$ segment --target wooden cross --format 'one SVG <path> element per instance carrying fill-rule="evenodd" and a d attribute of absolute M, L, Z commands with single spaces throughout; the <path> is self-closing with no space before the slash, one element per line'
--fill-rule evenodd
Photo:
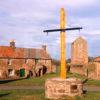
<path fill-rule="evenodd" d="M 65 37 L 66 39 L 65 32 L 66 31 L 75 30 L 79 30 L 83 28 L 81 27 L 67 28 L 65 28 L 66 24 L 65 13 L 64 8 L 61 8 L 60 15 L 60 29 L 44 30 L 43 32 L 48 32 L 46 33 L 51 32 L 61 31 L 60 32 L 60 39 L 61 43 L 60 41 L 61 53 L 61 65 L 60 78 L 65 79 L 66 79 L 67 75 L 66 70 L 67 65 L 66 67 L 66 41 Z"/>

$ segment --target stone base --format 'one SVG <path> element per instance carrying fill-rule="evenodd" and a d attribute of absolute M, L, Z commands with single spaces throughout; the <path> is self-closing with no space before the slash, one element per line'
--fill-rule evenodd
<path fill-rule="evenodd" d="M 51 79 L 47 79 L 45 85 L 45 94 L 46 98 L 51 99 L 57 99 L 68 96 L 74 96 L 79 95 L 80 96 L 83 92 L 83 85 L 80 79 L 72 78 L 63 79 L 57 78 L 49 78 Z"/>

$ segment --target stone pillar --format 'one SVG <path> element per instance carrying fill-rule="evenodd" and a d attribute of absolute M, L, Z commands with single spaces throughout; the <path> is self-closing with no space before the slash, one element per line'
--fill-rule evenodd
<path fill-rule="evenodd" d="M 63 79 L 59 78 L 50 78 L 49 80 L 48 78 L 45 84 L 45 97 L 48 99 L 57 99 L 69 96 L 76 96 L 76 95 L 80 96 L 83 92 L 83 85 L 80 79 L 72 78 Z"/>

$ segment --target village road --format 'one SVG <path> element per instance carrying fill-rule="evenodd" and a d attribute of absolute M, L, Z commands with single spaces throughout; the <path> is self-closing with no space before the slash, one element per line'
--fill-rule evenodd
<path fill-rule="evenodd" d="M 85 85 L 84 88 L 84 90 L 89 91 L 96 91 L 100 92 L 100 86 L 93 86 Z"/>
<path fill-rule="evenodd" d="M 32 90 L 40 89 L 44 89 L 44 87 L 40 86 L 13 86 L 1 85 L 0 88 L 0 90 L 7 90 L 20 89 L 34 89 Z M 91 86 L 85 85 L 84 88 L 84 90 L 89 91 L 99 91 L 100 93 L 100 86 Z"/>
<path fill-rule="evenodd" d="M 1 85 L 0 88 L 0 90 L 7 90 L 20 89 L 35 89 L 33 90 L 40 89 L 44 89 L 44 87 L 40 86 L 13 86 Z"/>

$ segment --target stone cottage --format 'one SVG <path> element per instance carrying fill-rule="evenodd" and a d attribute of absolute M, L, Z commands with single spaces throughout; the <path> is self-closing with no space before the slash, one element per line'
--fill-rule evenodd
<path fill-rule="evenodd" d="M 18 48 L 15 46 L 15 42 L 13 41 L 14 40 L 10 41 L 10 46 L 0 46 L 0 78 L 7 78 L 12 77 L 10 78 L 21 77 L 26 77 L 31 74 L 32 75 L 38 75 L 36 74 L 41 75 L 45 73 L 49 73 L 52 72 L 52 60 L 50 56 L 47 52 L 46 50 L 46 46 L 44 44 L 41 49 L 29 48 Z M 37 66 L 40 65 L 39 67 Z"/>
<path fill-rule="evenodd" d="M 94 60 L 94 62 L 99 62 L 100 64 L 100 55 L 99 57 L 95 57 Z"/>

